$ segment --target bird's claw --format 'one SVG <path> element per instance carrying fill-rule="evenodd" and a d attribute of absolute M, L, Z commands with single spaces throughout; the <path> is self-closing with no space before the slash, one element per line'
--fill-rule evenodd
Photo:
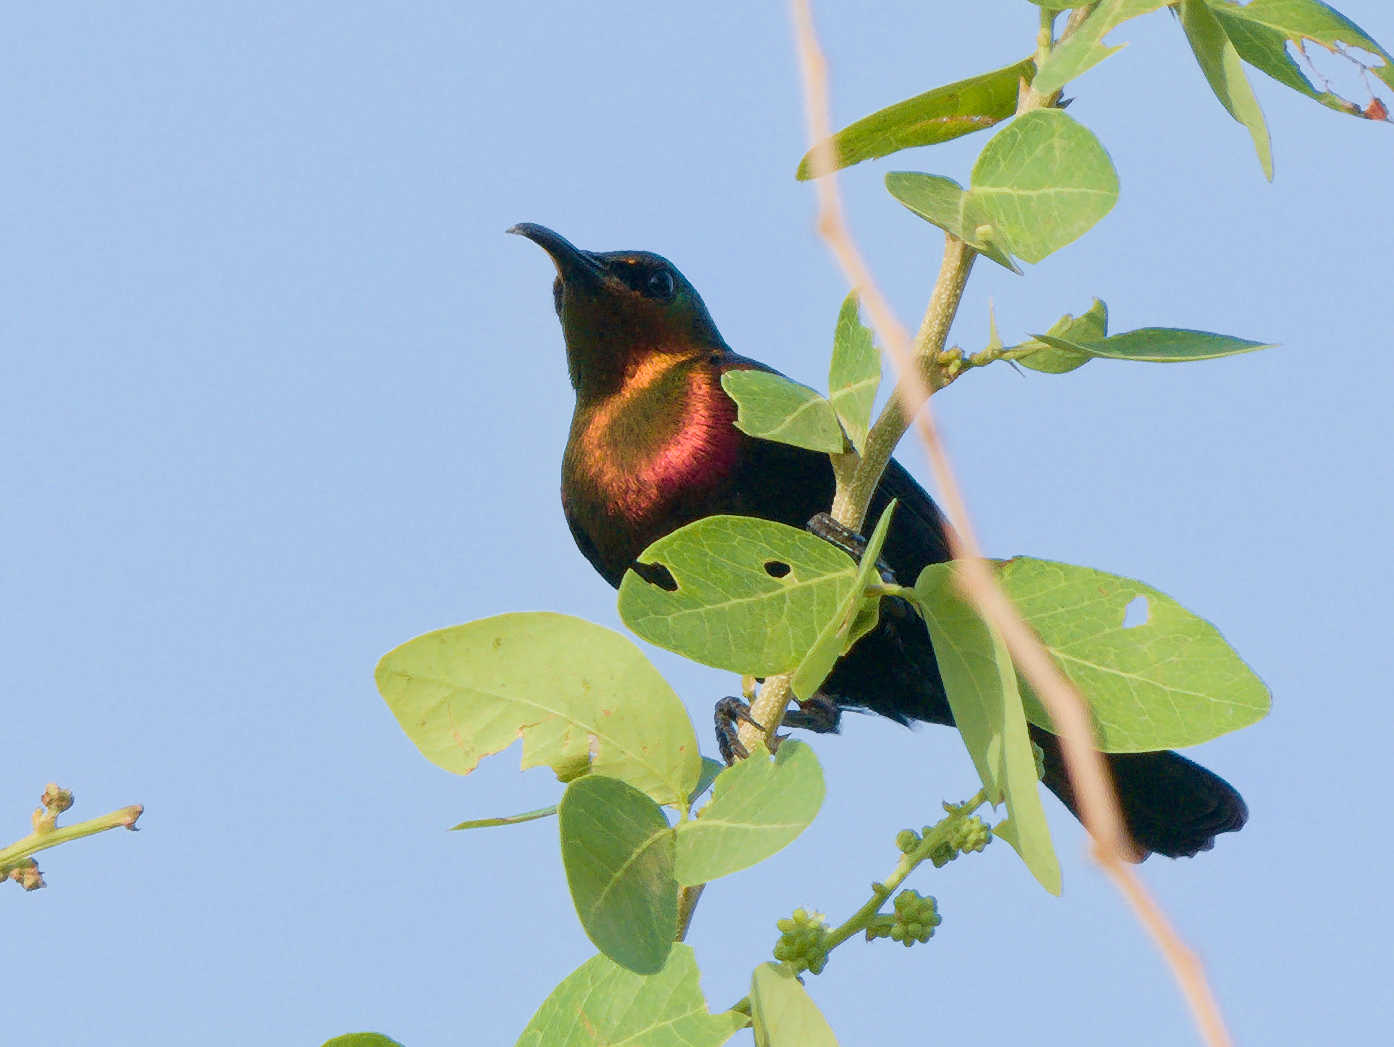
<path fill-rule="evenodd" d="M 806 525 L 806 530 L 817 537 L 821 538 L 848 554 L 853 560 L 860 564 L 868 544 L 867 539 L 857 532 L 841 524 L 826 512 L 820 512 L 810 519 Z M 878 558 L 876 568 L 885 584 L 896 584 L 895 574 L 884 559 Z"/>

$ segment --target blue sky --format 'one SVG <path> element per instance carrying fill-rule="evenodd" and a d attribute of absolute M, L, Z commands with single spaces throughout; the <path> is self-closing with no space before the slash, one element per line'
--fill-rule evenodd
<path fill-rule="evenodd" d="M 316 1044 L 337 1032 L 376 1027 L 411 1045 L 511 1043 L 551 987 L 592 953 L 567 898 L 552 821 L 468 835 L 443 831 L 461 819 L 545 806 L 560 793 L 547 771 L 518 774 L 516 748 L 455 779 L 418 756 L 375 693 L 371 670 L 380 654 L 418 632 L 507 610 L 556 609 L 618 627 L 613 594 L 574 549 L 557 502 L 558 471 L 571 405 L 545 256 L 504 229 L 522 219 L 550 224 L 587 248 L 658 250 L 692 278 L 732 347 L 820 385 L 844 284 L 812 232 L 812 193 L 791 178 L 805 139 L 784 5 L 277 4 L 232 7 L 141 3 L 13 8 L 1 42 L 0 286 L 3 647 L 10 694 L 0 779 L 0 837 L 20 836 L 47 780 L 75 790 L 79 817 L 144 802 L 141 834 L 112 833 L 45 854 L 46 892 L 4 895 L 12 961 L 0 997 L 13 1043 Z M 1217 623 L 1275 692 L 1269 720 L 1198 751 L 1247 796 L 1251 825 L 1194 861 L 1148 861 L 1142 873 L 1205 960 L 1238 1040 L 1264 1044 L 1359 1041 L 1390 1025 L 1387 803 L 1390 727 L 1388 402 L 1394 128 L 1344 118 L 1256 77 L 1275 142 L 1276 182 L 1265 184 L 1245 133 L 1214 102 L 1168 16 L 1126 27 L 1132 46 L 1071 86 L 1072 114 L 1100 135 L 1122 177 L 1119 206 L 1091 235 L 1017 277 L 985 264 L 973 275 L 953 340 L 981 348 L 990 301 L 1009 340 L 1105 298 L 1114 327 L 1190 326 L 1283 343 L 1261 354 L 1181 368 L 1098 362 L 1062 378 L 989 368 L 939 397 L 939 414 L 987 550 L 1076 561 L 1145 579 Z M 908 1044 L 957 1035 L 1078 1044 L 1190 1042 L 1188 1016 L 1152 948 L 1086 857 L 1078 826 L 1051 800 L 1067 893 L 1050 900 L 1001 845 L 911 884 L 938 897 L 945 924 L 927 947 L 848 944 L 809 989 L 846 1043 Z M 692 936 L 713 1006 L 732 1003 L 775 939 L 774 919 L 802 905 L 842 918 L 892 865 L 894 833 L 973 791 L 971 766 L 952 732 L 851 717 L 841 737 L 816 739 L 830 798 L 814 828 L 771 862 L 708 890 Z M 1018 0 L 981 4 L 819 5 L 840 123 L 932 86 L 1005 64 L 1030 51 L 1036 9 Z M 966 180 L 980 136 L 853 169 L 844 180 L 853 227 L 904 318 L 918 318 L 940 241 L 880 188 L 884 171 L 915 168 Z M 708 744 L 710 706 L 734 681 L 656 651 Z M 1345 0 L 1344 11 L 1390 47 L 1394 16 L 1375 0 Z"/>

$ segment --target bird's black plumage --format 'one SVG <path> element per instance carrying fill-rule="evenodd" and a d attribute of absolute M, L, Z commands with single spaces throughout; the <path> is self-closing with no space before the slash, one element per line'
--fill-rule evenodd
<path fill-rule="evenodd" d="M 801 527 L 831 503 L 835 483 L 827 455 L 748 436 L 734 427 L 735 407 L 720 386 L 721 374 L 734 369 L 770 369 L 729 350 L 692 285 L 665 258 L 645 252 L 585 253 L 544 227 L 526 224 L 513 229 L 546 249 L 558 267 L 554 301 L 562 323 L 577 404 L 563 464 L 562 502 L 577 545 L 607 581 L 615 586 L 645 547 L 691 520 L 718 514 L 749 515 Z M 1226 781 L 1172 751 L 1107 755 L 1129 830 L 1144 851 L 1180 857 L 1211 848 L 1217 834 L 1241 829 L 1248 815 L 1242 798 Z M 954 723 L 925 624 L 899 600 L 885 600 L 878 625 L 839 661 L 822 690 L 841 709 L 864 709 L 901 722 Z M 949 559 L 944 517 L 927 493 L 897 462 L 891 461 L 873 498 L 867 519 L 876 520 L 893 498 L 899 503 L 881 555 L 900 580 L 911 585 L 925 566 Z M 1031 735 L 1045 753 L 1045 784 L 1077 814 L 1056 738 L 1034 726 Z"/>

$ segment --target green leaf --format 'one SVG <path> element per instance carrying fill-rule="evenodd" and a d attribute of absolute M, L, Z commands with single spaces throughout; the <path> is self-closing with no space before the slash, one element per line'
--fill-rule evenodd
<path fill-rule="evenodd" d="M 792 671 L 815 642 L 827 622 L 837 616 L 848 596 L 855 590 L 858 568 L 851 558 L 826 541 L 787 525 L 747 517 L 715 516 L 695 521 L 652 544 L 638 557 L 642 564 L 662 564 L 677 587 L 671 591 L 630 571 L 623 578 L 619 592 L 619 612 L 626 625 L 647 641 L 706 664 L 745 675 L 765 676 Z"/>
<path fill-rule="evenodd" d="M 811 698 L 832 670 L 837 660 L 876 623 L 875 614 L 880 602 L 878 597 L 865 595 L 867 588 L 880 580 L 877 564 L 897 502 L 893 499 L 883 512 L 861 557 L 854 585 L 836 616 L 828 619 L 813 645 L 799 663 L 791 681 L 792 692 L 799 698 Z"/>
<path fill-rule="evenodd" d="M 691 947 L 677 943 L 660 973 L 643 977 L 616 965 L 603 956 L 592 957 L 562 981 L 541 1005 L 517 1041 L 516 1047 L 596 1047 L 601 1044 L 629 1047 L 718 1047 L 748 1023 L 746 1016 L 732 1011 L 710 1014 L 701 993 L 698 968 Z"/>
<path fill-rule="evenodd" d="M 451 827 L 452 831 L 486 827 L 496 827 L 508 825 L 520 824 L 552 816 L 557 812 L 557 805 L 546 807 L 514 815 L 468 820 Z"/>
<path fill-rule="evenodd" d="M 837 321 L 829 375 L 829 400 L 842 426 L 857 449 L 862 450 L 869 430 L 872 410 L 881 379 L 881 359 L 874 343 L 872 331 L 860 322 L 856 292 L 851 292 L 844 300 Z"/>
<path fill-rule="evenodd" d="M 1310 0 L 1255 0 L 1245 5 L 1211 0 L 1210 6 L 1241 58 L 1277 81 L 1340 112 L 1359 117 L 1386 119 L 1373 97 L 1367 107 L 1325 89 L 1318 89 L 1289 51 L 1289 43 L 1303 55 L 1309 42 L 1343 54 L 1344 58 L 1366 68 L 1387 85 L 1394 88 L 1394 57 L 1357 25 L 1326 4 Z M 1383 61 L 1378 67 L 1366 67 L 1343 49 L 1354 47 L 1373 53 Z"/>
<path fill-rule="evenodd" d="M 1036 67 L 1032 58 L 1006 67 L 937 88 L 878 111 L 853 123 L 835 134 L 832 139 L 836 152 L 835 170 L 908 148 L 940 143 L 989 127 L 1015 113 L 1019 81 L 1031 79 Z M 799 180 L 811 179 L 814 151 L 810 150 L 800 162 L 796 175 Z"/>
<path fill-rule="evenodd" d="M 1181 0 L 1180 16 L 1183 27 L 1201 69 L 1217 98 L 1233 118 L 1248 129 L 1266 178 L 1271 181 L 1273 177 L 1273 162 L 1269 134 L 1261 109 L 1243 70 L 1241 58 L 1205 0 Z"/>
<path fill-rule="evenodd" d="M 701 772 L 697 783 L 688 799 L 689 807 L 697 801 L 712 785 L 719 774 L 727 767 L 720 761 L 706 757 L 702 757 L 701 764 Z"/>
<path fill-rule="evenodd" d="M 1269 348 L 1273 343 L 1265 343 L 1201 331 L 1165 328 L 1142 328 L 1095 340 L 1084 341 L 1047 334 L 1033 336 L 1039 341 L 1060 350 L 1113 359 L 1164 363 L 1209 360 Z"/>
<path fill-rule="evenodd" d="M 1059 109 L 1029 111 L 996 134 L 987 144 L 973 167 L 970 193 L 1015 255 L 1035 263 L 1084 234 L 1111 210 L 1118 196 L 1118 178 L 1110 159 L 1094 134 Z"/>
<path fill-rule="evenodd" d="M 613 961 L 640 974 L 655 974 L 663 968 L 677 931 L 678 884 L 674 878 L 675 836 L 662 811 L 649 797 L 618 779 L 589 774 L 569 784 L 558 809 L 563 861 L 571 894 L 581 923 L 592 942 Z"/>
<path fill-rule="evenodd" d="M 523 738 L 522 768 L 549 765 L 564 782 L 590 770 L 626 781 L 663 804 L 682 805 L 697 779 L 701 762 L 695 735 L 680 699 L 632 642 L 610 630 L 566 615 L 538 612 L 496 616 L 419 636 L 386 654 L 375 669 L 377 686 L 403 730 L 428 759 L 452 773 L 467 774 L 484 758 Z"/>
<path fill-rule="evenodd" d="M 1006 801 L 1009 823 L 994 829 L 1015 848 L 1040 885 L 1057 896 L 1061 889 L 1060 871 L 1041 803 L 1033 753 L 1015 673 L 1004 641 L 953 588 L 954 563 L 927 566 L 916 581 L 914 593 L 929 630 L 954 719 L 992 802 Z"/>
<path fill-rule="evenodd" d="M 1040 372 L 1057 374 L 1069 372 L 1087 363 L 1093 356 L 1081 350 L 1056 348 L 1036 339 L 1031 339 L 1011 348 L 1008 358 L 1023 366 Z M 1090 308 L 1078 317 L 1067 313 L 1050 328 L 1048 335 L 1070 342 L 1095 342 L 1104 338 L 1107 332 L 1107 306 L 1099 299 L 1095 298 Z"/>
<path fill-rule="evenodd" d="M 829 1025 L 793 972 L 783 964 L 765 963 L 756 967 L 753 973 L 750 996 L 756 1047 L 837 1047 L 837 1041 Z"/>
<path fill-rule="evenodd" d="M 912 172 L 889 172 L 885 179 L 886 188 L 894 198 L 914 213 L 968 244 L 981 254 L 1018 275 L 1022 272 L 1005 248 L 999 243 L 980 203 L 954 181 L 944 177 Z"/>
<path fill-rule="evenodd" d="M 816 392 L 776 373 L 754 370 L 735 370 L 722 375 L 722 387 L 738 406 L 737 428 L 751 436 L 829 453 L 842 453 L 846 448 L 846 440 L 831 404 Z"/>
<path fill-rule="evenodd" d="M 1101 61 L 1120 50 L 1122 46 L 1107 46 L 1102 43 L 1103 38 L 1124 21 L 1155 11 L 1175 0 L 1102 0 L 1077 31 L 1055 48 L 1040 68 L 1032 83 L 1033 89 L 1044 94 L 1054 92 Z"/>
<path fill-rule="evenodd" d="M 399 1042 L 379 1033 L 352 1033 L 335 1037 L 325 1042 L 321 1047 L 404 1047 Z"/>
<path fill-rule="evenodd" d="M 1093 716 L 1099 748 L 1107 752 L 1140 752 L 1194 745 L 1261 720 L 1271 708 L 1268 689 L 1223 638 L 1217 628 L 1162 593 L 1138 581 L 1079 566 L 1020 557 L 999 565 L 1000 583 L 1061 668 L 1085 696 Z M 1029 720 L 1050 730 L 1050 721 L 1038 699 L 1028 691 L 1023 695 Z M 1140 596 L 1148 613 L 1144 624 L 1124 627 L 1126 610 Z"/>
<path fill-rule="evenodd" d="M 689 885 L 704 883 L 760 863 L 789 844 L 814 820 L 826 793 L 821 769 L 811 747 L 786 738 L 772 761 L 763 746 L 757 746 L 749 757 L 724 770 L 716 780 L 713 799 L 696 818 L 683 821 L 676 828 L 676 876 L 679 883 Z"/>

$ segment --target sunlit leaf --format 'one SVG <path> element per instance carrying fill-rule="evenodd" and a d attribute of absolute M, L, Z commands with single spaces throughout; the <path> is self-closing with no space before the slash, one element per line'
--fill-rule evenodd
<path fill-rule="evenodd" d="M 860 322 L 857 295 L 852 291 L 844 301 L 837 320 L 829 376 L 829 400 L 844 429 L 858 450 L 862 450 L 869 430 L 871 413 L 881 379 L 881 360 L 870 329 Z"/>
<path fill-rule="evenodd" d="M 1006 801 L 1010 824 L 1000 833 L 1015 848 L 1040 885 L 1057 896 L 1062 888 L 1059 865 L 1052 845 L 1040 797 L 1034 759 L 1015 672 L 1004 641 L 954 589 L 954 563 L 930 565 L 920 574 L 913 592 L 927 623 L 954 719 L 992 802 Z"/>
<path fill-rule="evenodd" d="M 589 774 L 569 784 L 558 809 L 562 853 L 568 884 L 580 920 L 591 941 L 610 959 L 637 973 L 652 974 L 662 969 L 677 932 L 678 885 L 674 877 L 674 834 L 660 808 L 647 796 L 618 779 Z"/>
<path fill-rule="evenodd" d="M 674 945 L 663 969 L 652 976 L 638 975 L 615 964 L 602 955 L 591 958 L 564 979 L 540 1006 L 518 1040 L 516 1047 L 597 1047 L 598 1043 L 628 1047 L 719 1047 L 749 1022 L 744 1015 L 730 1011 L 710 1014 L 700 989 L 699 972 L 692 949 L 685 944 Z"/>
<path fill-rule="evenodd" d="M 1041 66 L 1031 86 L 1037 91 L 1046 94 L 1056 91 L 1101 61 L 1120 50 L 1123 45 L 1107 46 L 1102 43 L 1104 37 L 1124 21 L 1159 9 L 1175 0 L 1101 0 L 1078 30 L 1056 47 Z"/>
<path fill-rule="evenodd" d="M 1252 139 L 1266 178 L 1273 180 L 1273 162 L 1269 134 L 1261 109 L 1244 72 L 1241 58 L 1205 0 L 1181 0 L 1180 9 L 1181 22 L 1201 69 L 1217 98 L 1234 119 L 1246 127 Z"/>
<path fill-rule="evenodd" d="M 756 1047 L 837 1047 L 837 1041 L 828 1023 L 792 971 L 783 965 L 765 963 L 754 968 L 750 996 Z"/>
<path fill-rule="evenodd" d="M 1223 638 L 1214 625 L 1192 613 L 1166 595 L 1140 582 L 1085 567 L 1020 557 L 999 565 L 1000 583 L 1061 668 L 1085 696 L 1095 724 L 1099 748 L 1111 752 L 1149 751 L 1194 745 L 1259 721 L 1268 713 L 1271 701 L 1268 689 Z M 1023 693 L 1029 720 L 1049 729 L 1051 725 L 1044 708 L 1028 688 Z M 1128 608 L 1137 600 L 1146 618 L 1141 624 L 1125 625 Z"/>
<path fill-rule="evenodd" d="M 911 147 L 935 144 L 990 127 L 1015 113 L 1019 82 L 1030 81 L 1035 69 L 1034 60 L 1027 59 L 1006 67 L 940 87 L 895 104 L 861 119 L 836 133 L 832 140 L 836 148 L 835 170 Z M 796 176 L 801 180 L 811 178 L 814 152 L 810 151 L 800 162 Z"/>
<path fill-rule="evenodd" d="M 1033 338 L 1012 348 L 1008 358 L 1025 367 L 1042 372 L 1057 374 L 1070 372 L 1083 365 L 1093 358 L 1091 354 L 1080 350 L 1059 348 Z M 1101 340 L 1107 335 L 1107 309 L 1104 303 L 1096 298 L 1089 309 L 1078 317 L 1067 313 L 1050 328 L 1048 335 L 1067 341 L 1090 343 Z"/>
<path fill-rule="evenodd" d="M 832 670 L 838 658 L 847 651 L 856 639 L 875 624 L 874 610 L 879 604 L 879 598 L 865 596 L 865 590 L 875 581 L 879 582 L 877 564 L 897 503 L 893 499 L 882 513 L 862 555 L 855 582 L 838 614 L 828 620 L 812 646 L 800 662 L 791 679 L 792 692 L 799 698 L 811 698 Z"/>
<path fill-rule="evenodd" d="M 546 807 L 510 816 L 501 816 L 464 821 L 452 827 L 452 831 L 486 827 L 495 827 L 518 824 L 549 817 L 557 813 L 557 805 Z"/>
<path fill-rule="evenodd" d="M 1060 110 L 1035 110 L 1020 117 L 990 139 L 973 167 L 970 193 L 1014 254 L 1035 263 L 1084 234 L 1111 210 L 1118 196 L 1118 178 L 1110 159 L 1094 134 Z"/>
<path fill-rule="evenodd" d="M 697 780 L 701 762 L 696 737 L 681 700 L 631 641 L 608 629 L 566 615 L 540 612 L 502 615 L 432 632 L 409 641 L 382 657 L 375 674 L 378 688 L 403 730 L 428 759 L 452 773 L 467 774 L 484 758 L 523 738 L 522 768 L 547 764 L 564 782 L 590 770 L 628 782 L 662 804 L 682 805 Z"/>
<path fill-rule="evenodd" d="M 829 453 L 841 453 L 845 448 L 845 437 L 830 402 L 812 390 L 779 374 L 756 370 L 734 370 L 722 375 L 722 387 L 738 406 L 737 428 L 752 436 Z"/>
<path fill-rule="evenodd" d="M 625 574 L 619 593 L 619 612 L 627 626 L 648 641 L 706 664 L 745 675 L 763 676 L 792 671 L 816 641 L 827 622 L 835 618 L 857 585 L 858 567 L 852 559 L 823 539 L 787 525 L 747 517 L 715 516 L 693 522 L 652 544 L 639 558 L 642 564 L 663 566 L 673 587 L 646 580 L 633 570 Z"/>
<path fill-rule="evenodd" d="M 912 212 L 967 243 L 981 254 L 1017 274 L 1021 272 L 1008 251 L 999 243 L 980 203 L 957 183 L 948 178 L 914 172 L 889 172 L 884 180 L 889 193 Z"/>
<path fill-rule="evenodd" d="M 823 802 L 825 787 L 821 769 L 811 747 L 786 738 L 772 761 L 762 746 L 757 746 L 749 757 L 724 770 L 716 780 L 712 801 L 694 818 L 676 825 L 676 878 L 684 885 L 704 883 L 759 863 L 789 844 L 812 822 Z"/>
<path fill-rule="evenodd" d="M 1062 351 L 1081 353 L 1096 357 L 1145 362 L 1183 362 L 1207 360 L 1269 348 L 1271 344 L 1201 331 L 1165 328 L 1142 328 L 1095 340 L 1086 341 L 1049 334 L 1035 335 L 1035 339 Z"/>

